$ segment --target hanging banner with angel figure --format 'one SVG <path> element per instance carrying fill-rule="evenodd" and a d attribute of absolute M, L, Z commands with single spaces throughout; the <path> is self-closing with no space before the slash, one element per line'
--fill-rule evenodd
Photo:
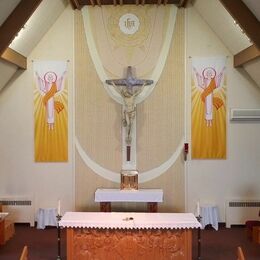
<path fill-rule="evenodd" d="M 226 77 L 226 57 L 211 57 L 207 58 L 192 58 L 192 114 L 191 118 L 192 124 L 192 159 L 226 159 Z"/>
<path fill-rule="evenodd" d="M 67 61 L 33 61 L 34 83 L 34 131 L 35 161 L 38 162 L 66 162 L 68 159 L 68 92 L 66 79 L 67 67 Z"/>

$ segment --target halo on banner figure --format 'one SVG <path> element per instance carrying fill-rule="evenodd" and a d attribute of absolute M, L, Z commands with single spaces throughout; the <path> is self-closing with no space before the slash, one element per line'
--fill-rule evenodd
<path fill-rule="evenodd" d="M 42 96 L 43 96 L 42 100 L 44 105 L 46 109 L 46 118 L 49 130 L 53 130 L 54 129 L 55 117 L 55 112 L 60 113 L 64 108 L 64 106 L 61 101 L 55 101 L 55 96 L 57 93 L 61 93 L 64 88 L 64 82 L 66 71 L 64 71 L 62 75 L 59 79 L 57 75 L 54 71 L 48 71 L 44 74 L 43 79 L 40 76 L 36 70 L 36 75 L 37 79 L 38 87 Z"/>

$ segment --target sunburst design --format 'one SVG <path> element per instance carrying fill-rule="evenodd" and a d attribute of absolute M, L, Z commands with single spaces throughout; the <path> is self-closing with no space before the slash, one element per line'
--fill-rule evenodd
<path fill-rule="evenodd" d="M 46 109 L 43 103 L 42 96 L 35 85 L 34 96 L 34 130 L 35 138 L 34 136 L 35 144 L 35 162 L 63 162 L 68 161 L 68 102 L 67 83 L 61 93 L 55 95 L 54 100 L 60 102 L 64 105 L 64 109 L 59 113 L 55 112 L 55 124 L 53 129 L 49 129 L 46 119 Z"/>
<path fill-rule="evenodd" d="M 205 106 L 201 99 L 201 92 L 194 84 L 192 81 L 192 159 L 226 159 L 226 85 L 214 91 L 214 97 L 219 97 L 225 103 L 218 110 L 213 106 L 213 123 L 211 127 L 207 127 L 206 121 L 204 116 L 205 114 Z"/>

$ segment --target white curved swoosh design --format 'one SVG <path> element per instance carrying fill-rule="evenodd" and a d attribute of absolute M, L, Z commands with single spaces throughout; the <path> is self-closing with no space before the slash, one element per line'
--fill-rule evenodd
<path fill-rule="evenodd" d="M 86 165 L 93 171 L 100 176 L 108 180 L 118 183 L 120 183 L 120 174 L 104 168 L 97 163 L 89 157 L 80 144 L 76 136 L 75 138 L 75 142 L 76 148 L 80 156 Z M 159 166 L 155 168 L 145 172 L 141 173 L 139 173 L 138 177 L 138 181 L 139 183 L 143 183 L 151 180 L 158 177 L 168 170 L 175 162 L 179 156 L 182 151 L 183 147 L 184 139 L 182 138 L 176 150 L 171 156 L 169 159 Z"/>

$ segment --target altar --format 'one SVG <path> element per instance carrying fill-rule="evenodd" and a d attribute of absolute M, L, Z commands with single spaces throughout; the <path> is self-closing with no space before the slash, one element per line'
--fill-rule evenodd
<path fill-rule="evenodd" d="M 114 202 L 143 202 L 147 203 L 147 211 L 150 212 L 157 212 L 158 208 L 158 202 L 163 202 L 163 190 L 161 189 L 147 189 L 131 190 L 109 189 L 97 189 L 95 193 L 95 202 L 99 202 L 100 204 L 100 211 L 105 212 L 111 212 L 111 203 Z"/>
<path fill-rule="evenodd" d="M 167 259 L 192 260 L 192 229 L 201 228 L 200 224 L 192 213 L 145 213 L 97 212 L 66 212 L 59 223 L 60 227 L 66 228 L 67 236 L 67 260 L 101 259 L 121 259 L 126 260 L 131 259 L 146 260 L 163 260 Z"/>

